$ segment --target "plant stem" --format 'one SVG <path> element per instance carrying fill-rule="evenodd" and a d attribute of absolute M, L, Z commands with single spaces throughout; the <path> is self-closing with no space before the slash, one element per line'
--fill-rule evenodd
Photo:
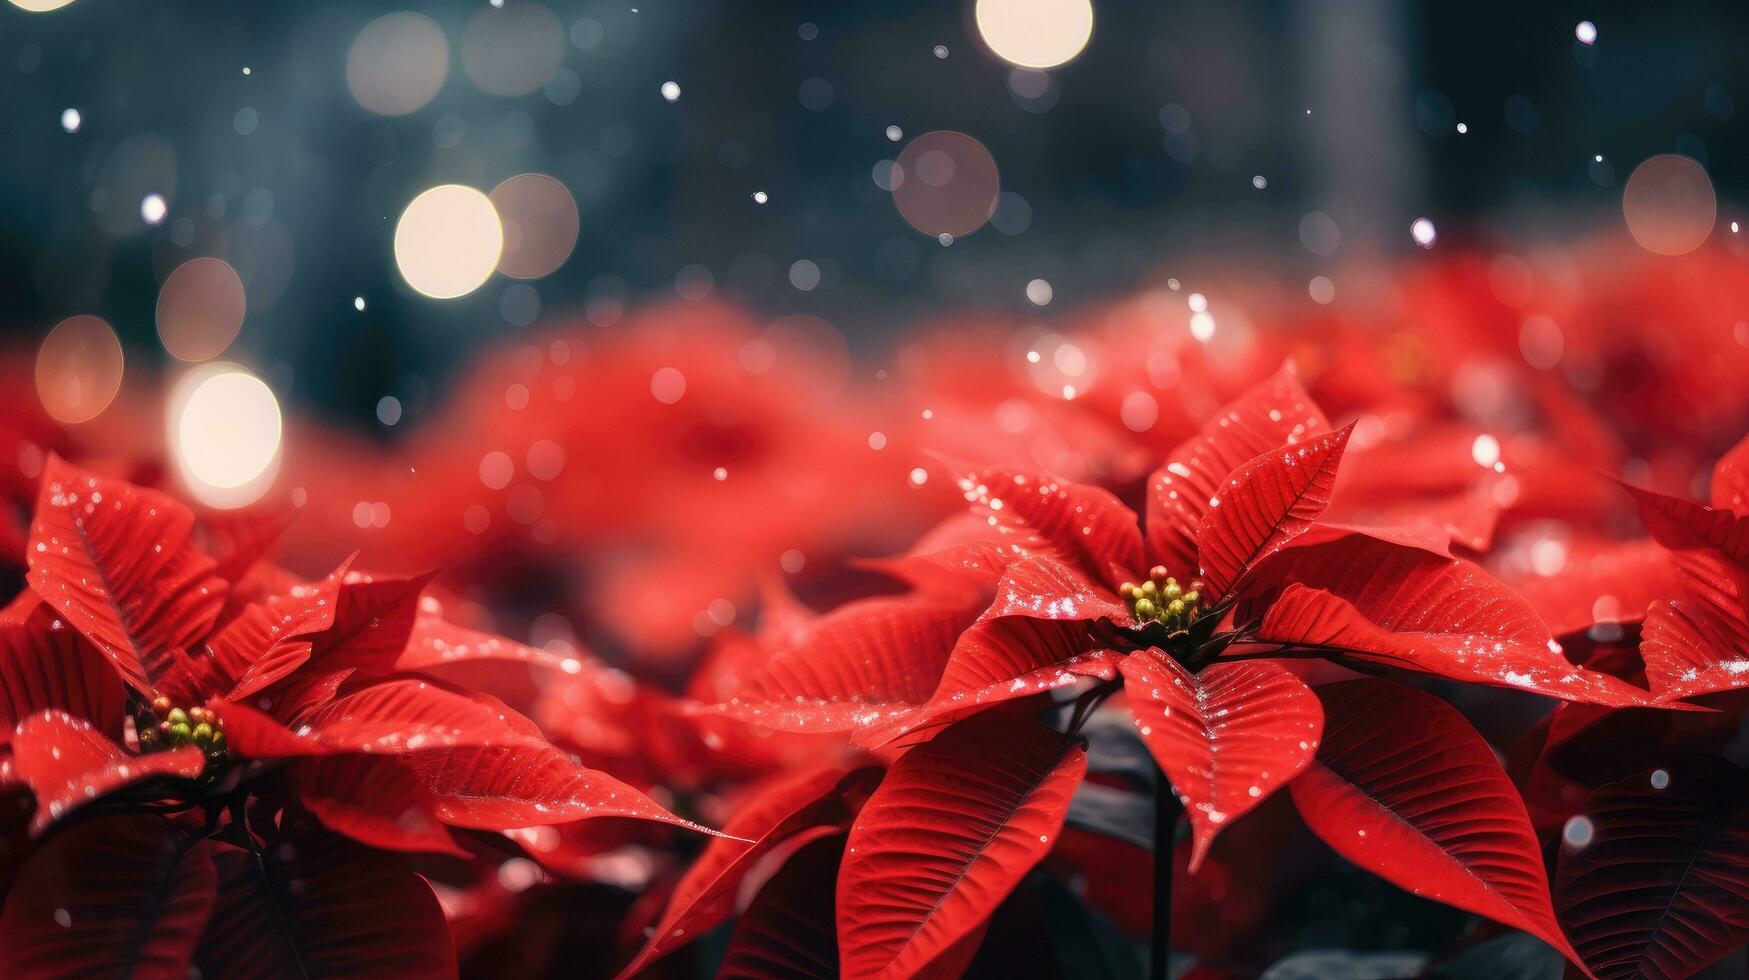
<path fill-rule="evenodd" d="M 1154 897 L 1150 965 L 1150 980 L 1168 980 L 1171 942 L 1171 918 L 1176 828 L 1182 813 L 1182 804 L 1174 792 L 1165 773 L 1156 768 L 1154 850 Z"/>

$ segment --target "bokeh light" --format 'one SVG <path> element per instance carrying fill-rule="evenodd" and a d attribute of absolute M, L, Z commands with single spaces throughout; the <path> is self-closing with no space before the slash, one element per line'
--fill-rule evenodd
<path fill-rule="evenodd" d="M 566 31 L 559 18 L 544 6 L 521 0 L 509 0 L 501 6 L 489 6 L 482 9 L 469 21 L 461 40 L 461 62 L 466 75 L 482 91 L 491 95 L 511 97 L 525 95 L 539 90 L 562 63 Z"/>
<path fill-rule="evenodd" d="M 1090 0 L 976 0 L 975 19 L 979 34 L 993 53 L 1012 64 L 1026 68 L 1047 69 L 1066 63 L 1080 54 L 1090 39 L 1093 27 L 1094 13 Z"/>
<path fill-rule="evenodd" d="M 54 11 L 69 5 L 74 0 L 10 0 L 13 6 L 28 12 L 38 13 Z"/>
<path fill-rule="evenodd" d="M 103 320 L 94 316 L 76 316 L 59 322 L 47 335 L 39 348 L 35 366 L 35 381 L 39 397 L 48 414 L 62 423 L 81 423 L 96 417 L 111 403 L 120 388 L 124 369 L 124 354 L 114 330 Z"/>
<path fill-rule="evenodd" d="M 527 173 L 514 176 L 500 183 L 489 195 L 503 229 L 503 249 L 497 265 L 497 270 L 514 279 L 537 279 L 555 272 L 569 257 L 578 238 L 580 219 L 575 199 L 561 182 L 544 174 Z"/>
<path fill-rule="evenodd" d="M 371 22 L 357 35 L 348 51 L 345 70 L 347 86 L 357 103 L 368 111 L 381 115 L 394 116 L 409 114 L 425 106 L 438 94 L 446 78 L 449 64 L 448 42 L 439 26 L 423 14 L 404 11 L 385 15 Z"/>
<path fill-rule="evenodd" d="M 282 420 L 277 398 L 264 382 L 235 364 L 217 362 L 193 369 L 173 387 L 167 413 L 168 435 L 179 472 L 191 492 L 206 505 L 221 508 L 242 507 L 260 498 L 272 484 L 280 459 Z"/>
<path fill-rule="evenodd" d="M 994 159 L 980 142 L 964 133 L 943 130 L 925 133 L 912 140 L 901 153 L 890 175 L 890 190 L 900 214 L 916 229 L 932 236 L 964 236 L 983 226 L 993 216 L 1000 191 L 1000 176 Z"/>
<path fill-rule="evenodd" d="M 159 336 L 166 350 L 180 360 L 195 362 L 207 360 L 220 354 L 232 343 L 242 326 L 247 306 L 244 285 L 236 271 L 222 259 L 207 257 L 186 261 L 172 273 L 160 290 L 156 310 L 156 323 Z"/>
<path fill-rule="evenodd" d="M 451 299 L 470 293 L 488 280 L 498 264 L 504 245 L 504 232 L 491 200 L 475 188 L 450 183 L 429 189 L 410 202 L 397 223 L 394 245 L 397 266 L 406 282 L 417 291 L 432 298 Z"/>
<path fill-rule="evenodd" d="M 1675 154 L 1664 154 L 1648 158 L 1636 168 L 1624 187 L 1622 207 L 1629 232 L 1640 246 L 1654 253 L 1671 256 L 1685 254 L 1700 246 L 1711 233 L 1717 215 L 1717 200 L 1711 180 L 1702 166 L 1688 157 Z"/>

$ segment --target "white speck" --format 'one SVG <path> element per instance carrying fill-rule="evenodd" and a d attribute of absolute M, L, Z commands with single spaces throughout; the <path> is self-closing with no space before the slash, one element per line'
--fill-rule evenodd
<path fill-rule="evenodd" d="M 1650 778 L 1650 783 L 1653 788 L 1659 790 L 1666 789 L 1670 783 L 1670 775 L 1667 770 L 1658 769 L 1653 771 Z"/>
<path fill-rule="evenodd" d="M 896 142 L 903 138 L 903 130 L 898 125 L 888 125 L 885 130 L 885 136 L 889 141 Z"/>
<path fill-rule="evenodd" d="M 1268 179 L 1262 175 L 1255 175 L 1251 180 L 1252 186 L 1259 190 L 1265 189 L 1268 185 Z"/>
<path fill-rule="evenodd" d="M 366 308 L 366 299 L 361 295 L 355 297 L 353 304 L 356 311 L 363 312 Z"/>
<path fill-rule="evenodd" d="M 1043 279 L 1035 278 L 1028 283 L 1025 289 L 1026 298 L 1035 305 L 1042 307 L 1048 305 L 1052 300 L 1054 293 L 1053 288 L 1049 282 Z"/>
<path fill-rule="evenodd" d="M 943 45 L 936 45 L 933 49 L 934 56 L 939 59 L 944 59 L 948 57 L 949 52 L 947 46 Z"/>
<path fill-rule="evenodd" d="M 78 131 L 82 122 L 82 116 L 78 109 L 69 107 L 62 112 L 60 122 L 64 131 L 68 133 L 74 133 Z"/>
<path fill-rule="evenodd" d="M 1731 221 L 1730 228 L 1732 233 L 1738 233 L 1739 229 L 1739 223 L 1736 221 Z"/>
<path fill-rule="evenodd" d="M 56 908 L 53 913 L 53 919 L 57 925 L 63 928 L 69 928 L 71 924 L 71 917 L 69 911 L 65 908 Z"/>
<path fill-rule="evenodd" d="M 1594 836 L 1595 827 L 1592 821 L 1584 815 L 1575 815 L 1567 820 L 1563 827 L 1562 836 L 1564 843 L 1574 849 L 1581 849 L 1590 844 Z"/>
<path fill-rule="evenodd" d="M 727 468 L 719 466 L 713 470 L 713 478 L 719 482 L 726 481 L 728 474 Z"/>
<path fill-rule="evenodd" d="M 1205 312 L 1208 308 L 1208 303 L 1206 297 L 1199 292 L 1192 292 L 1187 297 L 1187 304 L 1190 310 L 1194 313 Z"/>
<path fill-rule="evenodd" d="M 1460 134 L 1464 134 L 1468 132 L 1467 124 L 1460 122 L 1456 124 L 1456 131 Z"/>
<path fill-rule="evenodd" d="M 1478 465 L 1490 468 L 1500 461 L 1500 446 L 1498 440 L 1491 434 L 1484 433 L 1477 436 L 1472 443 L 1472 458 Z"/>
<path fill-rule="evenodd" d="M 1575 36 L 1580 43 L 1587 45 L 1593 45 L 1598 37 L 1598 31 L 1596 25 L 1589 20 L 1579 21 L 1575 28 Z"/>
<path fill-rule="evenodd" d="M 1411 227 L 1411 235 L 1416 244 L 1423 248 L 1431 248 L 1437 239 L 1437 231 L 1432 221 L 1426 217 L 1416 218 Z"/>
<path fill-rule="evenodd" d="M 244 66 L 242 69 L 242 74 L 246 76 L 252 75 L 252 69 L 248 66 Z"/>
<path fill-rule="evenodd" d="M 677 82 L 671 80 L 663 83 L 660 89 L 662 97 L 667 101 L 671 103 L 676 102 L 679 98 L 681 94 L 681 89 Z"/>
<path fill-rule="evenodd" d="M 760 190 L 753 193 L 752 197 L 755 202 L 762 205 L 768 202 L 769 199 L 766 191 Z"/>
<path fill-rule="evenodd" d="M 149 225 L 156 226 L 163 221 L 167 213 L 167 204 L 163 197 L 155 192 L 145 196 L 142 200 L 140 207 L 141 218 Z"/>
<path fill-rule="evenodd" d="M 379 422 L 386 426 L 394 426 L 401 420 L 403 411 L 402 406 L 397 397 L 390 395 L 386 395 L 378 400 L 376 407 L 376 416 Z"/>
<path fill-rule="evenodd" d="M 909 481 L 913 487 L 921 487 L 927 483 L 929 476 L 928 471 L 921 467 L 917 467 L 912 469 L 909 475 Z"/>

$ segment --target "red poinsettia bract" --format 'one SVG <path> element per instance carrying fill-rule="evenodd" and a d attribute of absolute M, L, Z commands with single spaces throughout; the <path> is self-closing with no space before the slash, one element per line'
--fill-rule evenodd
<path fill-rule="evenodd" d="M 0 613 L 0 785 L 35 799 L 21 810 L 40 842 L 0 885 L 10 885 L 0 920 L 0 973 L 185 975 L 192 962 L 210 975 L 450 975 L 455 958 L 435 896 L 400 852 L 467 854 L 466 835 L 612 816 L 686 823 L 628 785 L 577 764 L 503 703 L 422 673 L 440 664 L 478 658 L 550 662 L 548 654 L 449 625 L 419 602 L 425 578 L 372 578 L 341 567 L 319 582 L 305 583 L 246 554 L 206 555 L 194 544 L 194 513 L 164 494 L 94 475 L 49 458 L 26 552 L 29 588 Z"/>

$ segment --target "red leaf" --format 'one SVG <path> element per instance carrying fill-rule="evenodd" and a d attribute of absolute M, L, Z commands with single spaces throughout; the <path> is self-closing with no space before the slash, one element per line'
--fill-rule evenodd
<path fill-rule="evenodd" d="M 1254 638 L 1260 642 L 1321 648 L 1336 656 L 1406 668 L 1466 681 L 1527 690 L 1563 699 L 1621 706 L 1650 703 L 1647 693 L 1613 677 L 1577 667 L 1561 656 L 1560 647 L 1524 599 L 1471 563 L 1359 536 L 1283 553 L 1268 571 L 1291 584 L 1267 608 Z"/>
<path fill-rule="evenodd" d="M 85 720 L 56 709 L 35 714 L 19 725 L 12 741 L 13 763 L 17 778 L 29 786 L 38 801 L 31 832 L 39 834 L 69 811 L 123 787 L 161 776 L 194 779 L 202 773 L 206 760 L 202 750 L 192 746 L 137 756 L 130 754 Z"/>
<path fill-rule="evenodd" d="M 716 978 L 739 978 L 743 980 L 833 980 L 838 976 L 835 885 L 846 842 L 844 835 L 834 834 L 815 841 L 799 849 L 760 889 L 736 925 Z"/>
<path fill-rule="evenodd" d="M 1581 809 L 1595 836 L 1580 850 L 1563 853 L 1558 867 L 1556 896 L 1562 917 L 1589 967 L 1601 978 L 1689 976 L 1749 941 L 1749 799 L 1742 772 L 1722 760 L 1691 756 L 1664 770 L 1644 773 L 1599 788 Z"/>
<path fill-rule="evenodd" d="M 1408 891 L 1531 933 L 1578 962 L 1554 918 L 1541 850 L 1520 797 L 1487 744 L 1455 709 L 1435 696 L 1384 681 L 1365 679 L 1317 687 L 1325 711 L 1324 739 L 1313 765 L 1289 785 L 1292 798 L 1308 826 L 1343 857 Z"/>
<path fill-rule="evenodd" d="M 198 528 L 207 553 L 215 558 L 217 575 L 228 581 L 235 582 L 269 553 L 296 516 L 296 511 L 259 506 L 238 510 L 205 510 L 198 517 Z"/>
<path fill-rule="evenodd" d="M 640 953 L 618 973 L 622 977 L 633 976 L 659 957 L 706 934 L 731 916 L 735 889 L 756 863 L 780 844 L 814 828 L 847 824 L 851 816 L 844 799 L 847 793 L 867 794 L 880 779 L 880 769 L 871 767 L 850 773 L 838 768 L 813 769 L 759 787 L 742 803 L 723 829 L 727 837 L 713 839 L 674 888 L 663 914 Z"/>
<path fill-rule="evenodd" d="M 1262 454 L 1298 442 L 1329 429 L 1329 424 L 1290 369 L 1285 367 L 1220 410 L 1199 433 L 1176 448 L 1149 480 L 1146 522 L 1147 554 L 1152 563 L 1162 564 L 1176 574 L 1199 566 L 1197 537 L 1211 500 L 1229 473 Z"/>
<path fill-rule="evenodd" d="M 1106 490 L 1037 474 L 994 467 L 960 477 L 959 485 L 976 512 L 985 515 L 992 528 L 1016 535 L 1014 544 L 1030 552 L 1042 552 L 1077 565 L 1101 580 L 1114 581 L 1135 577 L 1143 567 L 1141 534 L 1136 514 Z"/>
<path fill-rule="evenodd" d="M 247 606 L 208 641 L 207 648 L 222 676 L 234 682 L 228 698 L 241 701 L 283 679 L 309 660 L 313 647 L 310 636 L 329 630 L 336 621 L 341 585 L 351 561 L 350 557 L 319 583 L 294 586 L 287 592 Z"/>
<path fill-rule="evenodd" d="M 1310 690 L 1292 673 L 1269 662 L 1213 663 L 1194 675 L 1168 655 L 1151 649 L 1127 656 L 1118 664 L 1125 678 L 1125 693 L 1138 731 L 1184 804 L 1194 835 L 1189 871 L 1196 872 L 1219 830 L 1261 803 L 1309 765 L 1316 753 L 1323 723 L 1322 708 Z"/>
<path fill-rule="evenodd" d="M 921 970 L 983 924 L 1027 872 L 1045 856 L 1063 824 L 1071 795 L 1085 773 L 1086 757 L 1080 744 L 1030 719 L 987 712 L 954 727 L 900 758 L 854 822 L 837 888 L 839 948 L 845 977 L 904 976 Z"/>
<path fill-rule="evenodd" d="M 1133 617 L 1125 604 L 1117 599 L 1113 589 L 1069 565 L 1047 556 L 1032 556 L 1013 562 L 1005 568 L 996 586 L 995 597 L 983 615 L 984 619 L 1012 616 L 1059 620 L 1085 620 L 1106 619 L 1122 625 L 1133 625 Z"/>
<path fill-rule="evenodd" d="M 30 586 L 98 646 L 130 685 L 150 697 L 157 679 L 209 632 L 224 603 L 228 585 L 213 574 L 215 566 L 190 540 L 194 516 L 182 505 L 161 493 L 94 476 L 51 456 L 46 468 L 27 553 Z"/>
<path fill-rule="evenodd" d="M 1624 487 L 1634 499 L 1644 524 L 1655 539 L 1668 548 L 1675 549 L 1711 548 L 1722 552 L 1738 565 L 1749 565 L 1749 516 L 1740 516 L 1732 511 L 1712 507 L 1638 488 L 1624 483 Z"/>
<path fill-rule="evenodd" d="M 195 960 L 205 975 L 243 978 L 303 976 L 455 977 L 455 953 L 443 914 L 429 885 L 400 856 L 364 848 L 337 835 L 309 831 L 269 845 L 261 856 L 229 847 L 213 855 L 219 878 L 219 895 Z"/>
<path fill-rule="evenodd" d="M 1578 540 L 1570 545 L 1565 565 L 1554 575 L 1530 574 L 1508 580 L 1557 637 L 1582 631 L 1599 622 L 1628 623 L 1641 621 L 1652 601 L 1679 593 L 1683 583 L 1669 552 L 1650 538 L 1623 541 Z M 1612 601 L 1599 605 L 1599 600 L 1607 595 Z"/>
<path fill-rule="evenodd" d="M 844 731 L 898 717 L 926 701 L 937 685 L 948 657 L 961 633 L 977 618 L 977 606 L 913 596 L 865 599 L 847 604 L 821 617 L 802 642 L 775 655 L 726 702 L 707 709 L 781 731 L 812 732 Z"/>
<path fill-rule="evenodd" d="M 1674 701 L 1749 686 L 1749 617 L 1741 606 L 1730 612 L 1706 606 L 1691 599 L 1657 603 L 1650 608 L 1643 626 L 1640 650 L 1645 666 L 1647 681 L 1660 701 Z M 1722 588 L 1730 581 L 1733 588 L 1742 588 L 1741 575 L 1736 581 L 1719 579 Z"/>
<path fill-rule="evenodd" d="M 1296 537 L 1308 530 L 1328 503 L 1338 467 L 1352 428 L 1351 424 L 1336 432 L 1316 436 L 1291 446 L 1270 450 L 1234 471 L 1211 498 L 1197 535 L 1201 571 L 1212 597 L 1224 597 L 1256 563 L 1281 550 Z"/>
<path fill-rule="evenodd" d="M 715 832 L 674 815 L 641 792 L 604 773 L 580 767 L 554 746 L 536 743 L 526 745 L 464 748 L 418 752 L 404 757 L 434 795 L 437 817 L 453 826 L 500 831 L 602 817 L 626 817 L 667 823 L 706 833 Z"/>
<path fill-rule="evenodd" d="M 512 661 L 559 669 L 568 669 L 566 659 L 545 650 L 447 622 L 435 600 L 428 598 L 422 600 L 406 648 L 393 662 L 393 669 L 400 672 L 422 671 L 448 664 L 482 660 Z"/>
<path fill-rule="evenodd" d="M 308 737 L 333 750 L 379 754 L 397 754 L 421 750 L 467 746 L 511 745 L 542 738 L 536 725 L 488 695 L 458 689 L 437 680 L 416 675 L 386 677 L 294 718 L 296 734 Z"/>
<path fill-rule="evenodd" d="M 301 803 L 327 827 L 370 846 L 392 850 L 453 854 L 464 858 L 469 856 L 435 815 L 435 801 L 421 780 L 401 762 L 389 757 L 340 756 L 312 759 L 298 764 L 294 771 Z"/>
<path fill-rule="evenodd" d="M 313 637 L 312 659 L 320 663 L 323 670 L 354 669 L 369 673 L 389 672 L 407 648 L 419 611 L 419 597 L 433 573 L 409 577 L 373 576 L 351 573 L 341 585 L 334 623 L 331 628 Z"/>
<path fill-rule="evenodd" d="M 162 817 L 144 814 L 101 817 L 75 824 L 57 833 L 26 861 L 12 886 L 0 919 L 0 976 L 113 976 L 183 978 L 214 904 L 216 885 L 211 844 Z"/>
<path fill-rule="evenodd" d="M 1710 498 L 1712 505 L 1717 509 L 1734 511 L 1739 514 L 1749 513 L 1749 437 L 1746 437 L 1724 454 L 1714 467 Z"/>
<path fill-rule="evenodd" d="M 19 723 L 42 710 L 57 709 L 89 721 L 99 730 L 113 738 L 121 737 L 126 695 L 124 687 L 106 658 L 75 630 L 65 625 L 46 605 L 39 605 L 20 621 L 0 621 L 0 744 L 6 743 Z"/>

